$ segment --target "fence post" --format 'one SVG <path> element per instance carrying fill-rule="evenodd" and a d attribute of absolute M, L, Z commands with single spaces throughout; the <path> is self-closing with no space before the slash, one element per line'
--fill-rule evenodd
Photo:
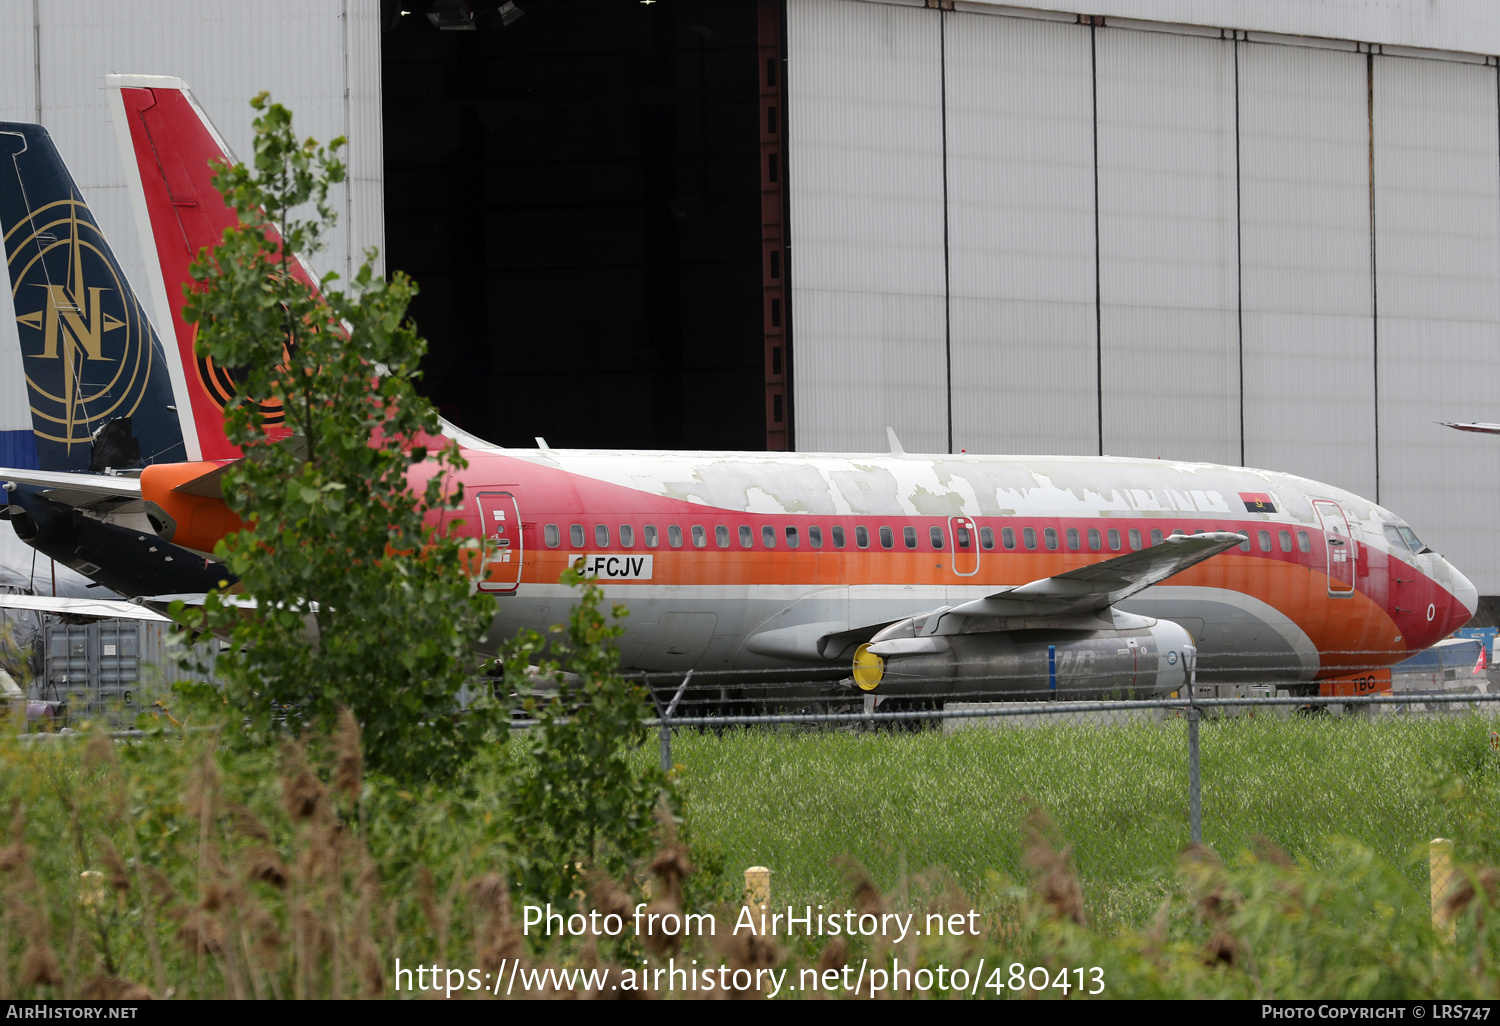
<path fill-rule="evenodd" d="M 1056 699 L 1057 684 L 1056 667 L 1056 645 L 1048 645 L 1048 660 L 1049 690 L 1051 699 Z"/>
<path fill-rule="evenodd" d="M 771 869 L 758 865 L 747 868 L 744 873 L 745 883 L 745 893 L 744 902 L 752 907 L 758 906 L 764 909 L 770 902 L 770 883 Z"/>
<path fill-rule="evenodd" d="M 670 773 L 672 767 L 671 746 L 671 730 L 669 722 L 693 673 L 690 669 L 678 687 L 668 706 L 663 710 L 653 688 L 650 688 L 648 677 L 648 689 L 658 710 L 662 769 L 664 773 Z"/>
<path fill-rule="evenodd" d="M 1434 932 L 1442 942 L 1453 944 L 1456 932 L 1456 923 L 1445 905 L 1454 885 L 1453 854 L 1453 840 L 1434 837 L 1429 846 L 1431 916 Z"/>
<path fill-rule="evenodd" d="M 1199 711 L 1196 705 L 1196 647 L 1185 646 L 1182 653 L 1187 682 L 1189 705 L 1187 716 L 1188 722 L 1188 754 L 1190 832 L 1192 844 L 1202 844 L 1200 755 L 1199 744 Z"/>

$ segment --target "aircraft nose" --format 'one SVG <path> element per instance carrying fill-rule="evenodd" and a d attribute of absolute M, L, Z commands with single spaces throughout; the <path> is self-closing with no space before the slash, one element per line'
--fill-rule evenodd
<path fill-rule="evenodd" d="M 1452 581 L 1451 592 L 1457 601 L 1462 604 L 1469 614 L 1465 621 L 1476 614 L 1478 606 L 1478 592 L 1474 584 L 1464 575 L 1450 564 L 1449 569 Z"/>

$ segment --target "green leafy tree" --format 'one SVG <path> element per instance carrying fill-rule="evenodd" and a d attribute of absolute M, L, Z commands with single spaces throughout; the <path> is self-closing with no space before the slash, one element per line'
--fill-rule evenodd
<path fill-rule="evenodd" d="M 513 860 L 522 893 L 561 905 L 580 889 L 585 871 L 598 868 L 621 880 L 655 848 L 655 811 L 669 783 L 656 765 L 642 766 L 631 752 L 645 741 L 652 705 L 644 687 L 621 676 L 618 651 L 612 642 L 624 631 L 616 622 L 626 614 L 623 605 L 613 607 L 614 626 L 603 612 L 603 593 L 595 583 L 570 570 L 562 575 L 563 584 L 583 586 L 568 623 L 552 629 L 562 635 L 551 644 L 570 672 L 562 673 L 555 661 L 539 658 L 546 646 L 543 637 L 528 630 L 509 643 L 505 659 L 505 680 L 514 693 L 526 694 L 533 679 L 555 682 L 556 694 L 526 696 L 522 704 L 538 723 L 526 736 L 531 743 L 532 769 L 517 779 L 512 790 L 512 826 L 521 844 Z"/>
<path fill-rule="evenodd" d="M 328 192 L 346 177 L 338 138 L 326 147 L 294 136 L 290 111 L 261 94 L 251 102 L 257 112 L 252 163 L 218 168 L 214 182 L 242 223 L 196 263 L 185 317 L 198 325 L 197 353 L 236 371 L 241 392 L 225 409 L 227 436 L 248 455 L 223 474 L 224 498 L 247 525 L 215 549 L 257 604 L 253 613 L 210 595 L 207 614 L 213 626 L 232 629 L 233 649 L 220 664 L 231 708 L 248 718 L 250 738 L 272 737 L 283 720 L 288 730 L 332 729 L 339 706 L 351 708 L 361 724 L 370 767 L 406 780 L 441 779 L 455 772 L 481 740 L 488 723 L 483 715 L 454 716 L 459 690 L 472 665 L 471 650 L 488 624 L 488 600 L 473 593 L 459 558 L 459 542 L 432 530 L 451 473 L 465 465 L 456 445 L 436 439 L 441 422 L 413 387 L 425 345 L 404 315 L 417 287 L 400 272 L 384 280 L 373 274 L 369 252 L 348 293 L 334 289 L 332 273 L 311 289 L 294 275 L 294 253 L 316 254 L 335 219 Z M 285 428 L 270 435 L 269 411 L 280 409 Z"/>

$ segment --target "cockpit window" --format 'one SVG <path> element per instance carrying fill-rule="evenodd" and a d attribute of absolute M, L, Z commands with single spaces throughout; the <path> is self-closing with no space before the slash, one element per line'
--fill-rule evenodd
<path fill-rule="evenodd" d="M 1384 528 L 1385 537 L 1393 552 L 1419 554 L 1433 551 L 1422 542 L 1409 527 L 1386 524 Z"/>
<path fill-rule="evenodd" d="M 1432 551 L 1429 546 L 1422 542 L 1409 527 L 1403 525 L 1398 528 L 1404 540 L 1412 551 L 1419 554 Z"/>

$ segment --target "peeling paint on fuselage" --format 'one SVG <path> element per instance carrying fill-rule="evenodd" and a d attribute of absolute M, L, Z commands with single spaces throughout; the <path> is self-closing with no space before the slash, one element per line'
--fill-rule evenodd
<path fill-rule="evenodd" d="M 701 566 L 690 582 L 623 581 L 606 583 L 608 595 L 633 609 L 622 644 L 626 664 L 645 669 L 732 669 L 787 665 L 787 661 L 752 654 L 744 647 L 747 637 L 812 624 L 850 628 L 914 615 L 1118 554 L 1110 551 L 981 552 L 979 576 L 943 581 L 943 553 L 929 558 L 920 580 L 883 573 L 918 554 L 820 550 L 815 566 L 872 570 L 863 583 L 817 571 L 804 579 L 772 570 L 793 553 L 761 544 L 762 527 L 779 535 L 801 518 L 835 517 L 847 524 L 916 523 L 921 536 L 961 514 L 998 529 L 1004 517 L 1023 525 L 1047 519 L 1073 526 L 1163 522 L 1163 528 L 1259 531 L 1304 530 L 1314 541 L 1306 556 L 1258 546 L 1246 557 L 1232 550 L 1204 567 L 1141 593 L 1124 606 L 1147 615 L 1203 621 L 1203 635 L 1227 651 L 1276 635 L 1275 648 L 1298 654 L 1300 679 L 1327 673 L 1326 656 L 1353 604 L 1326 596 L 1322 528 L 1309 499 L 1332 499 L 1342 507 L 1368 557 L 1361 565 L 1359 628 L 1376 664 L 1391 662 L 1414 642 L 1393 619 L 1385 570 L 1392 560 L 1382 527 L 1402 520 L 1353 493 L 1291 475 L 1239 467 L 1125 458 L 547 451 L 474 452 L 465 479 L 471 491 L 489 480 L 520 481 L 525 519 L 581 523 L 629 517 L 660 524 L 728 524 L 733 543 L 721 553 L 712 539 L 705 548 L 658 549 L 658 559 L 688 559 Z M 671 615 L 678 634 L 691 617 L 712 612 L 713 636 L 674 662 L 651 648 L 656 624 Z M 553 609 L 567 601 L 552 580 L 560 554 L 531 550 L 542 562 L 526 591 Z M 1442 596 L 1450 580 L 1442 557 L 1401 555 Z M 1297 594 L 1286 602 L 1253 579 L 1274 562 Z M 501 599 L 498 626 L 536 625 L 526 602 Z M 1268 494 L 1277 512 L 1250 512 L 1240 493 Z M 755 523 L 751 549 L 743 551 L 736 523 Z M 1059 561 L 1058 568 L 1035 570 L 1037 559 Z M 491 457 L 504 460 L 506 469 L 484 470 Z M 766 567 L 755 584 L 741 571 Z M 1204 667 L 1214 668 L 1214 652 L 1205 652 Z M 804 545 L 797 559 L 814 557 Z M 1304 576 L 1286 578 L 1288 566 Z"/>
<path fill-rule="evenodd" d="M 1284 473 L 1220 465 L 1111 457 L 1018 457 L 735 453 L 620 453 L 511 450 L 505 455 L 658 495 L 734 511 L 804 513 L 822 515 L 1107 516 L 1111 513 L 1215 513 L 1240 516 L 1237 491 L 1269 492 L 1291 519 L 1306 524 L 1316 523 L 1307 495 L 1335 499 L 1361 521 L 1374 517 L 1374 505 L 1347 491 Z M 1400 522 L 1386 511 L 1383 521 Z"/>

